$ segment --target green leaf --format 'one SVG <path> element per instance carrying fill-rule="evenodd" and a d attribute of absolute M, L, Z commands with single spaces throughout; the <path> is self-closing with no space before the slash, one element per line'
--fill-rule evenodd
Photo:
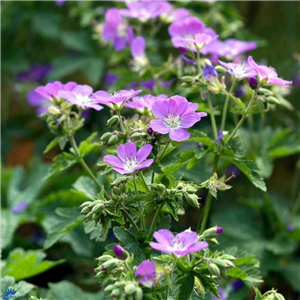
<path fill-rule="evenodd" d="M 267 188 L 265 183 L 262 177 L 259 172 L 261 172 L 260 171 L 257 165 L 254 161 L 248 160 L 243 160 L 236 158 L 231 158 L 232 163 L 236 165 L 248 178 L 253 184 L 256 187 L 260 189 L 265 192 L 267 191 Z"/>
<path fill-rule="evenodd" d="M 97 142 L 93 142 L 93 140 L 95 140 L 97 136 L 97 132 L 95 132 L 91 134 L 86 140 L 82 141 L 79 145 L 79 150 L 82 157 L 86 156 L 88 154 L 92 151 L 97 148 L 99 148 L 99 143 Z"/>
<path fill-rule="evenodd" d="M 104 300 L 105 298 L 103 293 L 102 292 L 92 293 L 86 292 L 81 289 L 72 283 L 67 281 L 61 281 L 57 283 L 49 283 L 49 291 L 46 297 L 50 300 L 56 300 L 60 299 L 67 300 Z"/>
<path fill-rule="evenodd" d="M 114 227 L 113 230 L 115 237 L 122 243 L 126 245 L 126 244 L 135 243 L 136 241 L 135 237 L 127 230 L 125 228 L 119 227 Z"/>
<path fill-rule="evenodd" d="M 180 276 L 176 282 L 176 284 L 180 284 L 180 285 L 177 296 L 176 297 L 177 300 L 186 300 L 190 299 L 190 296 L 193 290 L 194 284 L 194 276 L 192 272 L 187 274 L 181 275 Z"/>
<path fill-rule="evenodd" d="M 157 222 L 156 230 L 163 229 L 169 229 L 171 226 L 171 217 L 172 216 L 169 215 L 165 216 L 161 219 L 160 219 L 158 223 Z"/>
<path fill-rule="evenodd" d="M 73 166 L 77 161 L 77 157 L 69 153 L 65 152 L 62 153 L 54 157 L 53 162 L 48 171 L 48 173 L 44 180 L 50 177 L 56 173 L 59 172 L 63 171 Z"/>
<path fill-rule="evenodd" d="M 1 249 L 4 249 L 11 244 L 15 230 L 16 230 L 19 224 L 20 218 L 18 215 L 13 214 L 8 210 L 3 210 L 5 209 L 1 210 Z"/>
<path fill-rule="evenodd" d="M 5 262 L 5 266 L 3 267 L 2 272 L 4 275 L 8 275 L 14 277 L 15 281 L 18 281 L 22 279 L 28 278 L 36 275 L 42 273 L 55 266 L 62 263 L 65 260 L 54 261 L 56 262 L 46 260 L 42 260 L 47 256 L 44 252 L 40 250 L 28 251 L 25 252 L 22 248 L 15 248 L 10 254 Z"/>
<path fill-rule="evenodd" d="M 80 176 L 73 185 L 73 188 L 78 191 L 82 192 L 86 197 L 92 200 L 95 200 L 96 197 L 99 191 L 98 192 L 98 188 L 95 183 L 90 177 L 84 176 Z"/>
<path fill-rule="evenodd" d="M 263 300 L 262 294 L 260 292 L 258 288 L 254 287 L 255 293 L 255 299 L 253 300 Z"/>
<path fill-rule="evenodd" d="M 66 144 L 69 140 L 69 137 L 66 135 L 62 136 L 61 135 L 58 139 L 58 143 L 61 151 L 62 150 L 64 149 Z"/>
<path fill-rule="evenodd" d="M 58 144 L 59 138 L 60 137 L 57 137 L 55 138 L 48 144 L 46 148 L 43 152 L 45 154 L 49 152 L 51 150 Z"/>
<path fill-rule="evenodd" d="M 43 224 L 46 228 L 47 233 L 47 237 L 44 243 L 44 249 L 48 249 L 68 233 L 70 232 L 83 223 L 82 217 L 79 213 L 79 209 L 77 207 L 73 207 L 69 208 L 57 208 L 56 213 L 61 217 L 52 219 L 48 217 Z"/>

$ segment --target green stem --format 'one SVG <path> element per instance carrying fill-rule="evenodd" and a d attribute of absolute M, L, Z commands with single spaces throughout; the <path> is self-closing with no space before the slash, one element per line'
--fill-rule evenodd
<path fill-rule="evenodd" d="M 151 180 L 151 184 L 154 183 L 155 177 L 155 173 L 156 172 L 152 171 Z"/>
<path fill-rule="evenodd" d="M 210 192 L 208 192 L 208 194 L 205 205 L 204 210 L 204 215 L 202 220 L 201 227 L 200 226 L 200 221 L 202 219 L 199 219 L 199 222 L 197 228 L 197 233 L 200 227 L 200 232 L 198 233 L 202 234 L 204 231 L 206 227 L 206 225 L 208 218 L 213 198 Z M 219 155 L 215 155 L 214 159 L 213 168 L 213 172 L 214 174 L 217 170 L 219 159 L 220 156 Z"/>
<path fill-rule="evenodd" d="M 143 229 L 147 228 L 145 226 L 145 221 L 143 215 L 142 209 L 140 201 L 138 201 L 138 205 L 139 211 L 141 215 L 140 220 L 141 218 L 141 225 L 142 229 Z M 133 179 L 134 187 L 136 195 L 138 195 L 138 191 L 137 187 L 135 174 L 133 172 Z"/>
<path fill-rule="evenodd" d="M 77 145 L 73 134 L 71 134 L 70 136 L 69 134 L 69 139 L 72 146 L 82 166 L 87 172 L 91 178 L 101 191 L 102 187 L 98 180 L 94 174 L 86 163 L 82 156 L 81 155 L 80 151 Z"/>
<path fill-rule="evenodd" d="M 210 115 L 213 131 L 215 141 L 216 140 L 218 136 L 217 128 L 214 114 L 212 103 L 210 96 L 210 94 L 208 91 L 207 96 L 207 100 L 210 113 Z"/>
<path fill-rule="evenodd" d="M 229 142 L 233 137 L 234 137 L 238 130 L 241 126 L 247 117 L 250 110 L 251 109 L 258 92 L 259 86 L 258 86 L 246 109 L 244 114 L 232 132 L 228 138 L 225 142 L 225 147 Z"/>
<path fill-rule="evenodd" d="M 176 263 L 177 258 L 175 256 L 174 259 L 171 269 L 170 276 L 170 280 L 173 274 Z M 170 285 L 168 283 L 165 297 L 165 300 L 169 299 L 168 298 Z"/>
<path fill-rule="evenodd" d="M 150 192 L 150 190 L 147 184 L 143 174 L 144 173 L 140 172 L 141 178 L 144 185 L 148 192 Z"/>
<path fill-rule="evenodd" d="M 200 55 L 200 51 L 197 51 L 197 58 L 196 62 L 197 68 L 198 73 L 201 74 L 203 73 L 201 66 Z"/>
<path fill-rule="evenodd" d="M 158 208 L 156 212 L 152 221 L 148 236 L 147 237 L 146 241 L 150 241 L 153 235 L 155 228 L 155 226 L 157 222 L 159 216 L 162 208 L 163 208 L 164 204 L 163 202 Z"/>
<path fill-rule="evenodd" d="M 139 228 L 129 213 L 127 212 L 126 207 L 123 207 L 123 210 L 122 210 L 130 223 L 131 223 L 136 232 L 139 232 L 140 231 Z"/>
<path fill-rule="evenodd" d="M 118 116 L 121 129 L 121 130 L 124 134 L 126 132 L 124 126 L 122 118 L 120 111 L 121 110 L 117 110 L 117 114 Z"/>
<path fill-rule="evenodd" d="M 229 92 L 226 97 L 224 106 L 222 115 L 221 128 L 221 129 L 219 130 L 224 131 L 225 127 L 227 114 L 228 106 L 230 101 L 230 97 L 232 94 L 234 87 L 235 87 L 236 79 L 234 78 L 230 89 Z"/>
<path fill-rule="evenodd" d="M 158 157 L 157 162 L 159 162 L 162 158 L 164 154 L 170 143 L 170 140 L 169 140 L 162 152 L 160 156 Z"/>

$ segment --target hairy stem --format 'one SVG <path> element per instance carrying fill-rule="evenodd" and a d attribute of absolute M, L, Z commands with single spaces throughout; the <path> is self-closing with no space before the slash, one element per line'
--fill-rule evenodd
<path fill-rule="evenodd" d="M 207 100 L 210 113 L 211 122 L 213 130 L 214 138 L 216 140 L 218 136 L 217 128 L 215 119 L 214 112 L 210 96 L 210 94 L 208 91 L 207 96 Z"/>
<path fill-rule="evenodd" d="M 163 209 L 164 203 L 160 204 L 160 205 L 156 211 L 156 212 L 152 221 L 151 225 L 146 241 L 150 241 L 154 232 L 156 223 L 157 223 L 158 218 L 160 214 L 162 207 Z"/>
<path fill-rule="evenodd" d="M 122 118 L 120 111 L 121 110 L 117 110 L 117 114 L 119 119 L 120 127 L 122 132 L 125 133 L 125 130 Z"/>
<path fill-rule="evenodd" d="M 126 207 L 123 207 L 122 211 L 123 211 L 125 215 L 128 220 L 132 225 L 136 232 L 139 232 L 139 228 L 129 213 L 127 212 Z"/>
<path fill-rule="evenodd" d="M 226 97 L 224 106 L 222 115 L 221 128 L 221 129 L 219 130 L 224 131 L 225 127 L 227 114 L 229 102 L 230 102 L 230 97 L 232 93 L 235 86 L 236 80 L 234 77 L 230 90 L 228 91 L 230 92 L 228 92 Z"/>
<path fill-rule="evenodd" d="M 232 132 L 229 137 L 225 142 L 225 147 L 228 144 L 230 140 L 234 137 L 238 130 L 244 122 L 247 117 L 250 110 L 251 109 L 257 95 L 257 94 L 259 87 L 260 86 L 258 86 L 245 111 L 245 112 L 240 120 Z"/>
<path fill-rule="evenodd" d="M 141 205 L 140 201 L 138 201 L 138 205 L 139 211 L 141 215 L 140 220 L 141 218 L 141 228 L 143 229 L 147 228 L 145 226 L 145 220 L 143 214 Z M 138 195 L 138 191 L 137 187 L 135 174 L 133 172 L 133 179 L 134 187 L 136 195 Z"/>
<path fill-rule="evenodd" d="M 140 177 L 144 185 L 148 192 L 150 192 L 150 190 L 147 183 L 146 182 L 146 181 L 142 172 L 140 172 L 141 177 Z"/>

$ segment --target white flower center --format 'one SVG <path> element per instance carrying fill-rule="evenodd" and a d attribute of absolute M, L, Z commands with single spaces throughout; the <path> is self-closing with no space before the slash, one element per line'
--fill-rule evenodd
<path fill-rule="evenodd" d="M 78 94 L 76 97 L 77 102 L 80 104 L 87 104 L 91 102 L 91 100 L 88 95 L 82 96 L 84 95 Z"/>
<path fill-rule="evenodd" d="M 136 158 L 131 157 L 127 158 L 129 157 L 126 157 L 126 161 L 125 162 L 124 167 L 126 171 L 132 171 L 138 164 L 136 160 Z"/>
<path fill-rule="evenodd" d="M 127 27 L 125 23 L 120 23 L 119 25 L 118 23 L 117 32 L 119 37 L 127 37 Z"/>
<path fill-rule="evenodd" d="M 183 250 L 185 248 L 184 244 L 184 240 L 182 241 L 178 240 L 176 236 L 172 241 L 172 250 Z"/>
<path fill-rule="evenodd" d="M 181 124 L 181 121 L 180 116 L 175 116 L 171 114 L 169 114 L 167 118 L 164 119 L 164 122 L 167 127 L 174 129 L 180 128 Z"/>

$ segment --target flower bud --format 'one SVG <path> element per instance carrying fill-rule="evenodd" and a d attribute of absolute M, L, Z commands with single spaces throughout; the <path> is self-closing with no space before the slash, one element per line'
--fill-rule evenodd
<path fill-rule="evenodd" d="M 115 186 L 115 188 L 114 186 L 112 190 L 114 194 L 119 196 L 119 194 L 120 196 L 122 192 L 121 191 L 118 187 Z"/>
<path fill-rule="evenodd" d="M 120 245 L 114 245 L 113 248 L 113 250 L 116 256 L 120 258 L 126 258 L 124 257 L 125 251 Z"/>
<path fill-rule="evenodd" d="M 274 300 L 285 300 L 285 299 L 282 294 L 276 292 L 274 295 Z"/>
<path fill-rule="evenodd" d="M 119 186 L 120 189 L 122 193 L 126 193 L 127 190 L 126 185 L 127 184 L 121 183 Z"/>
<path fill-rule="evenodd" d="M 102 263 L 107 261 L 111 259 L 112 259 L 114 258 L 110 255 L 103 255 L 99 257 L 94 260 L 98 261 Z"/>
<path fill-rule="evenodd" d="M 129 282 L 131 283 L 129 283 L 125 286 L 124 290 L 126 294 L 131 295 L 135 292 L 136 288 L 136 284 Z"/>
<path fill-rule="evenodd" d="M 60 109 L 58 107 L 54 106 L 50 106 L 48 109 L 49 113 L 54 114 L 52 115 L 57 115 L 61 113 Z"/>
<path fill-rule="evenodd" d="M 152 135 L 154 131 L 153 130 L 151 127 L 148 127 L 147 133 L 150 135 Z"/>
<path fill-rule="evenodd" d="M 119 119 L 117 115 L 115 115 L 108 120 L 106 125 L 109 127 L 113 127 L 118 125 L 119 121 Z"/>
<path fill-rule="evenodd" d="M 181 77 L 181 80 L 186 83 L 192 83 L 194 80 L 195 79 L 191 76 L 185 76 Z"/>
<path fill-rule="evenodd" d="M 252 89 L 256 89 L 257 85 L 258 82 L 256 77 L 250 77 L 248 81 L 249 85 Z"/>
<path fill-rule="evenodd" d="M 114 289 L 110 295 L 110 296 L 115 297 L 119 296 L 121 292 L 120 289 Z"/>
<path fill-rule="evenodd" d="M 270 97 L 267 97 L 267 102 L 271 103 L 272 104 L 280 104 L 279 100 L 276 98 L 272 96 L 268 96 Z"/>
<path fill-rule="evenodd" d="M 219 267 L 215 264 L 214 263 L 210 263 L 208 267 L 208 270 L 211 275 L 214 276 L 220 277 L 220 271 Z"/>
<path fill-rule="evenodd" d="M 112 258 L 114 259 L 111 259 L 103 263 L 101 268 L 103 268 L 101 269 L 107 271 L 111 270 L 119 265 L 119 260 Z"/>
<path fill-rule="evenodd" d="M 115 135 L 113 135 L 108 139 L 107 143 L 109 146 L 116 145 L 114 144 L 118 143 L 119 140 L 117 136 Z"/>
<path fill-rule="evenodd" d="M 219 241 L 218 243 L 217 239 L 213 238 L 211 239 L 207 239 L 206 242 L 211 246 L 219 245 Z"/>
<path fill-rule="evenodd" d="M 196 194 L 192 194 L 184 193 L 184 196 L 189 205 L 191 205 L 191 206 L 199 208 L 198 196 Z"/>
<path fill-rule="evenodd" d="M 105 133 L 100 137 L 100 141 L 105 142 L 107 142 L 112 135 L 112 133 L 111 132 L 107 132 Z"/>
<path fill-rule="evenodd" d="M 227 72 L 226 68 L 223 67 L 219 65 L 215 67 L 215 69 L 218 73 L 223 74 Z"/>
<path fill-rule="evenodd" d="M 141 288 L 139 287 L 137 287 L 135 291 L 135 295 L 133 296 L 135 296 L 135 300 L 142 300 L 143 298 L 143 292 Z"/>
<path fill-rule="evenodd" d="M 208 239 L 212 239 L 217 237 L 222 231 L 223 230 L 222 227 L 219 227 L 215 226 L 213 227 L 208 229 L 204 231 L 203 235 L 205 240 Z"/>
<path fill-rule="evenodd" d="M 114 285 L 112 284 L 111 284 L 106 287 L 104 289 L 105 292 L 109 292 L 113 290 L 114 289 Z"/>

